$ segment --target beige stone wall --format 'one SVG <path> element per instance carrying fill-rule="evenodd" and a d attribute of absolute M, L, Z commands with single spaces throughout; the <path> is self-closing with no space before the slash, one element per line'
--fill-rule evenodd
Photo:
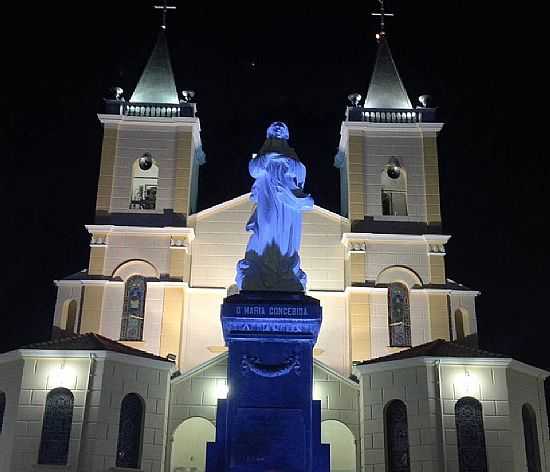
<path fill-rule="evenodd" d="M 164 299 L 160 343 L 160 356 L 165 357 L 169 354 L 175 354 L 179 360 L 180 355 L 181 341 L 181 332 L 183 312 L 184 296 L 184 288 L 176 287 L 178 288 L 164 288 Z"/>
<path fill-rule="evenodd" d="M 429 314 L 431 331 L 431 339 L 441 339 L 450 340 L 449 325 L 449 318 L 447 296 L 446 294 L 430 293 L 428 297 Z"/>
<path fill-rule="evenodd" d="M 104 285 L 86 285 L 84 290 L 82 314 L 81 326 L 80 333 L 86 333 L 90 332 L 95 333 L 100 333 L 103 305 Z"/>
<path fill-rule="evenodd" d="M 64 317 L 64 311 L 67 307 L 67 303 L 72 300 L 76 300 L 78 305 L 77 316 L 80 312 L 81 284 L 71 284 L 69 285 L 59 285 L 57 289 L 57 295 L 54 313 L 53 325 L 64 329 L 66 319 Z"/>
<path fill-rule="evenodd" d="M 408 216 L 397 218 L 401 221 L 425 221 L 426 215 L 424 171 L 424 152 L 421 131 L 401 130 L 397 128 L 384 130 L 367 130 L 365 138 L 365 174 L 366 214 L 375 217 L 382 216 L 381 187 L 381 174 L 385 166 L 392 157 L 396 157 L 405 171 L 407 178 L 407 198 Z"/>
<path fill-rule="evenodd" d="M 349 210 L 348 214 L 351 221 L 358 220 L 362 220 L 366 214 L 365 173 L 364 157 L 365 153 L 364 144 L 364 138 L 362 134 L 357 135 L 350 135 L 348 145 L 348 164 L 347 168 L 348 176 L 348 198 Z"/>
<path fill-rule="evenodd" d="M 88 272 L 89 275 L 104 275 L 104 267 L 105 263 L 106 247 L 90 247 L 90 256 Z"/>
<path fill-rule="evenodd" d="M 430 280 L 432 284 L 446 284 L 445 263 L 444 256 L 436 255 L 429 255 L 430 271 Z"/>
<path fill-rule="evenodd" d="M 101 158 L 96 205 L 96 210 L 103 211 L 109 211 L 110 207 L 113 184 L 114 169 L 115 163 L 115 158 L 117 150 L 118 128 L 106 127 L 105 126 L 104 131 Z"/>
<path fill-rule="evenodd" d="M 369 294 L 365 292 L 351 291 L 348 298 L 350 318 L 351 332 L 352 361 L 359 361 L 371 359 L 371 326 L 370 315 Z"/>
<path fill-rule="evenodd" d="M 427 222 L 431 224 L 441 224 L 441 219 L 439 179 L 437 140 L 436 136 L 423 136 L 424 164 L 424 168 L 426 195 Z"/>
<path fill-rule="evenodd" d="M 349 255 L 350 261 L 351 283 L 364 283 L 366 279 L 366 255 L 365 251 L 360 253 L 352 253 Z"/>
<path fill-rule="evenodd" d="M 171 248 L 170 250 L 169 273 L 170 277 L 180 278 L 184 281 L 189 282 L 190 257 L 186 250 L 181 249 L 177 249 Z"/>
<path fill-rule="evenodd" d="M 193 156 L 193 146 L 192 133 L 190 129 L 179 129 L 176 134 L 176 150 L 175 173 L 174 198 L 174 211 L 178 213 L 189 214 L 189 208 L 190 204 L 189 199 L 191 176 L 191 171 Z"/>
<path fill-rule="evenodd" d="M 146 152 L 150 152 L 159 167 L 159 176 L 156 206 L 155 210 L 140 210 L 145 213 L 162 213 L 164 209 L 174 209 L 174 201 L 175 172 L 176 162 L 176 130 L 172 127 L 157 126 L 153 127 L 139 123 L 124 123 L 119 126 L 117 153 L 116 155 L 112 194 L 109 211 L 114 212 L 129 212 L 129 203 L 131 190 L 133 163 Z"/>
<path fill-rule="evenodd" d="M 393 266 L 403 266 L 410 269 L 418 275 L 423 283 L 429 283 L 430 279 L 430 260 L 427 251 L 427 244 L 423 241 L 409 241 L 405 242 L 401 241 L 378 241 L 367 243 L 367 252 L 366 279 L 376 281 L 379 275 L 387 268 Z"/>

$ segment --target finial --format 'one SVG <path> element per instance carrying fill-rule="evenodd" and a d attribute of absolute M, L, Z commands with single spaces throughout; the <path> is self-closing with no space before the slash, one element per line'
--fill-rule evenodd
<path fill-rule="evenodd" d="M 388 16 L 392 16 L 393 18 L 394 14 L 392 13 L 385 13 L 384 2 L 384 0 L 378 0 L 380 7 L 380 11 L 378 12 L 371 13 L 372 16 L 380 16 L 380 29 L 379 33 L 376 34 L 376 38 L 379 40 L 381 37 L 385 36 L 385 17 Z"/>
<path fill-rule="evenodd" d="M 162 11 L 162 21 L 161 28 L 166 31 L 166 16 L 167 10 L 175 10 L 177 6 L 168 6 L 167 4 L 167 0 L 164 0 L 164 4 L 162 5 L 156 5 L 155 4 L 154 9 L 161 9 Z"/>

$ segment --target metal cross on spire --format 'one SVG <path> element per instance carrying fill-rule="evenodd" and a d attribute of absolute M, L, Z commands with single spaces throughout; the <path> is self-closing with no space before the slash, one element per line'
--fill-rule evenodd
<path fill-rule="evenodd" d="M 370 14 L 373 16 L 380 16 L 380 31 L 378 35 L 377 33 L 377 37 L 385 35 L 385 18 L 386 16 L 390 17 L 391 15 L 393 18 L 394 14 L 392 13 L 385 13 L 384 2 L 384 0 L 378 0 L 378 1 L 380 5 L 380 12 L 375 12 Z"/>
<path fill-rule="evenodd" d="M 166 31 L 166 16 L 167 10 L 175 10 L 177 6 L 168 6 L 167 4 L 167 0 L 164 0 L 164 4 L 162 5 L 156 5 L 155 4 L 154 9 L 161 9 L 162 11 L 162 21 L 161 28 Z"/>

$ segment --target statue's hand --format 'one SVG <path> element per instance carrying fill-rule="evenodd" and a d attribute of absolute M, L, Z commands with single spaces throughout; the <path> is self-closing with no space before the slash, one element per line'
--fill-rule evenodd
<path fill-rule="evenodd" d="M 290 190 L 285 187 L 277 185 L 276 190 L 276 194 L 278 198 L 283 204 L 287 205 L 296 210 L 300 211 L 311 210 L 314 204 L 313 199 L 310 195 L 305 193 L 300 189 L 296 189 Z"/>

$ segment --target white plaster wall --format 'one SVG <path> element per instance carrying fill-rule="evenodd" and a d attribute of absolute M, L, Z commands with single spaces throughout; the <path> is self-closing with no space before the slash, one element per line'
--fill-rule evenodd
<path fill-rule="evenodd" d="M 379 274 L 385 269 L 392 266 L 404 266 L 409 268 L 417 274 L 421 279 L 423 283 L 430 283 L 430 277 L 429 258 L 427 250 L 427 246 L 425 242 L 415 243 L 410 242 L 404 243 L 380 242 L 368 242 L 366 252 L 366 276 L 367 280 L 376 280 Z"/>
<path fill-rule="evenodd" d="M 530 404 L 536 414 L 540 453 L 541 465 L 543 471 L 550 470 L 550 444 L 548 424 L 548 418 L 546 410 L 543 379 L 536 376 L 527 374 L 513 369 L 509 369 L 507 375 L 507 380 L 509 391 L 509 403 L 511 430 L 510 437 L 508 444 L 512 446 L 514 456 L 513 467 L 513 471 L 523 472 L 527 472 L 522 414 L 522 408 L 525 403 Z"/>
<path fill-rule="evenodd" d="M 404 132 L 397 129 L 389 131 L 368 131 L 365 135 L 365 148 L 364 163 L 366 175 L 365 181 L 366 211 L 367 216 L 382 216 L 381 191 L 381 172 L 392 157 L 396 157 L 407 174 L 407 195 L 408 217 L 399 217 L 399 221 L 426 219 L 426 208 L 424 174 L 424 162 L 422 138 L 420 131 L 414 132 L 410 131 Z"/>
<path fill-rule="evenodd" d="M 20 394 L 19 395 L 22 380 L 23 368 L 23 361 L 19 360 L 3 361 L 0 355 L 0 391 L 4 392 L 6 401 L 4 413 L 2 430 L 0 433 L 0 471 L 10 471 L 13 469 L 12 464 L 15 460 L 13 451 L 17 428 L 16 420 L 18 411 Z"/>
<path fill-rule="evenodd" d="M 361 419 L 362 459 L 363 471 L 373 472 L 386 470 L 385 459 L 384 409 L 389 402 L 395 399 L 403 401 L 407 407 L 408 427 L 411 467 L 411 471 L 432 472 L 443 470 L 439 467 L 438 460 L 439 448 L 437 406 L 433 375 L 425 366 L 414 366 L 370 373 L 368 366 L 363 366 L 357 371 L 364 372 L 360 374 L 361 390 Z"/>
<path fill-rule="evenodd" d="M 42 427 L 43 416 L 46 397 L 49 391 L 60 386 L 70 389 L 74 396 L 74 405 L 69 452 L 68 465 L 64 470 L 76 472 L 79 453 L 86 394 L 89 365 L 89 359 L 65 359 L 53 358 L 26 358 L 22 370 L 22 380 L 18 400 L 18 407 L 15 422 L 15 440 L 13 448 L 13 456 L 10 472 L 24 472 L 36 470 Z M 58 466 L 40 466 L 40 470 L 47 471 L 59 470 Z M 60 369 L 63 364 L 63 374 L 60 374 Z"/>
<path fill-rule="evenodd" d="M 388 309 L 387 290 L 383 290 L 374 292 L 369 295 L 369 302 L 371 329 L 371 348 L 372 358 L 380 357 L 403 350 L 403 348 L 389 347 Z M 411 339 L 412 345 L 414 346 L 428 342 L 432 340 L 430 336 L 430 324 L 428 302 L 428 298 L 427 294 L 420 290 L 414 290 L 409 292 L 410 307 Z"/>
<path fill-rule="evenodd" d="M 315 348 L 322 350 L 315 357 L 345 377 L 349 376 L 351 367 L 350 352 L 349 319 L 347 312 L 347 296 L 342 292 L 318 292 L 312 291 L 307 294 L 320 300 L 322 308 L 322 314 L 323 318 L 319 335 Z"/>
<path fill-rule="evenodd" d="M 150 367 L 130 362 L 107 360 L 96 364 L 96 381 L 93 385 L 87 415 L 86 438 L 85 470 L 92 472 L 104 472 L 115 466 L 121 403 L 124 396 L 130 393 L 138 393 L 145 402 L 145 414 L 141 466 L 140 470 L 147 472 L 162 472 L 164 463 L 164 452 L 166 441 L 165 432 L 167 423 L 168 411 L 169 380 L 170 372 L 167 368 Z"/>
<path fill-rule="evenodd" d="M 221 205 L 219 209 L 209 210 L 204 215 L 198 214 L 195 226 L 195 239 L 192 244 L 192 255 L 191 284 L 195 287 L 228 287 L 235 283 L 235 272 L 237 262 L 244 257 L 249 235 L 244 229 L 254 207 L 246 195 Z M 344 248 L 340 243 L 344 222 L 343 218 L 327 213 L 320 208 L 304 214 L 302 240 L 300 255 L 303 268 L 308 275 L 308 290 L 344 290 Z"/>
<path fill-rule="evenodd" d="M 220 348 L 225 346 L 220 319 L 220 311 L 223 298 L 227 295 L 226 290 L 204 289 L 192 289 L 187 292 L 188 296 L 185 297 L 185 302 L 182 337 L 182 357 L 180 363 L 180 369 L 185 372 L 216 356 L 219 351 L 213 352 L 208 348 Z"/>
<path fill-rule="evenodd" d="M 455 366 L 441 365 L 441 395 L 443 403 L 443 420 L 445 427 L 445 436 L 446 452 L 449 472 L 458 472 L 458 454 L 455 415 L 455 407 L 457 400 L 466 396 L 473 397 L 481 401 L 483 416 L 487 455 L 487 460 L 489 471 L 508 472 L 520 472 L 513 464 L 513 437 L 511 429 L 510 416 L 512 407 L 508 393 L 506 366 L 497 366 L 459 365 Z"/>
<path fill-rule="evenodd" d="M 173 200 L 175 176 L 175 143 L 176 135 L 175 128 L 157 126 L 153 128 L 132 124 L 124 123 L 119 125 L 119 130 L 115 162 L 113 187 L 110 212 L 128 212 L 131 188 L 132 164 L 146 152 L 150 152 L 159 166 L 159 176 L 156 206 L 155 210 L 141 211 L 142 212 L 163 213 L 163 209 L 170 209 L 174 208 Z"/>
<path fill-rule="evenodd" d="M 108 244 L 105 257 L 105 275 L 111 275 L 118 266 L 127 261 L 136 259 L 141 260 L 145 260 L 154 266 L 160 274 L 165 274 L 169 273 L 170 254 L 170 239 L 169 235 L 163 236 L 144 236 L 125 234 L 110 234 L 108 237 Z"/>
<path fill-rule="evenodd" d="M 77 303 L 77 316 L 79 313 L 80 309 L 81 287 L 82 286 L 74 284 L 76 285 L 69 285 L 59 286 L 57 290 L 57 297 L 54 310 L 54 316 L 53 325 L 61 328 L 65 328 L 61 324 L 64 305 L 65 301 L 74 299 Z M 78 318 L 77 321 L 78 324 Z"/>

